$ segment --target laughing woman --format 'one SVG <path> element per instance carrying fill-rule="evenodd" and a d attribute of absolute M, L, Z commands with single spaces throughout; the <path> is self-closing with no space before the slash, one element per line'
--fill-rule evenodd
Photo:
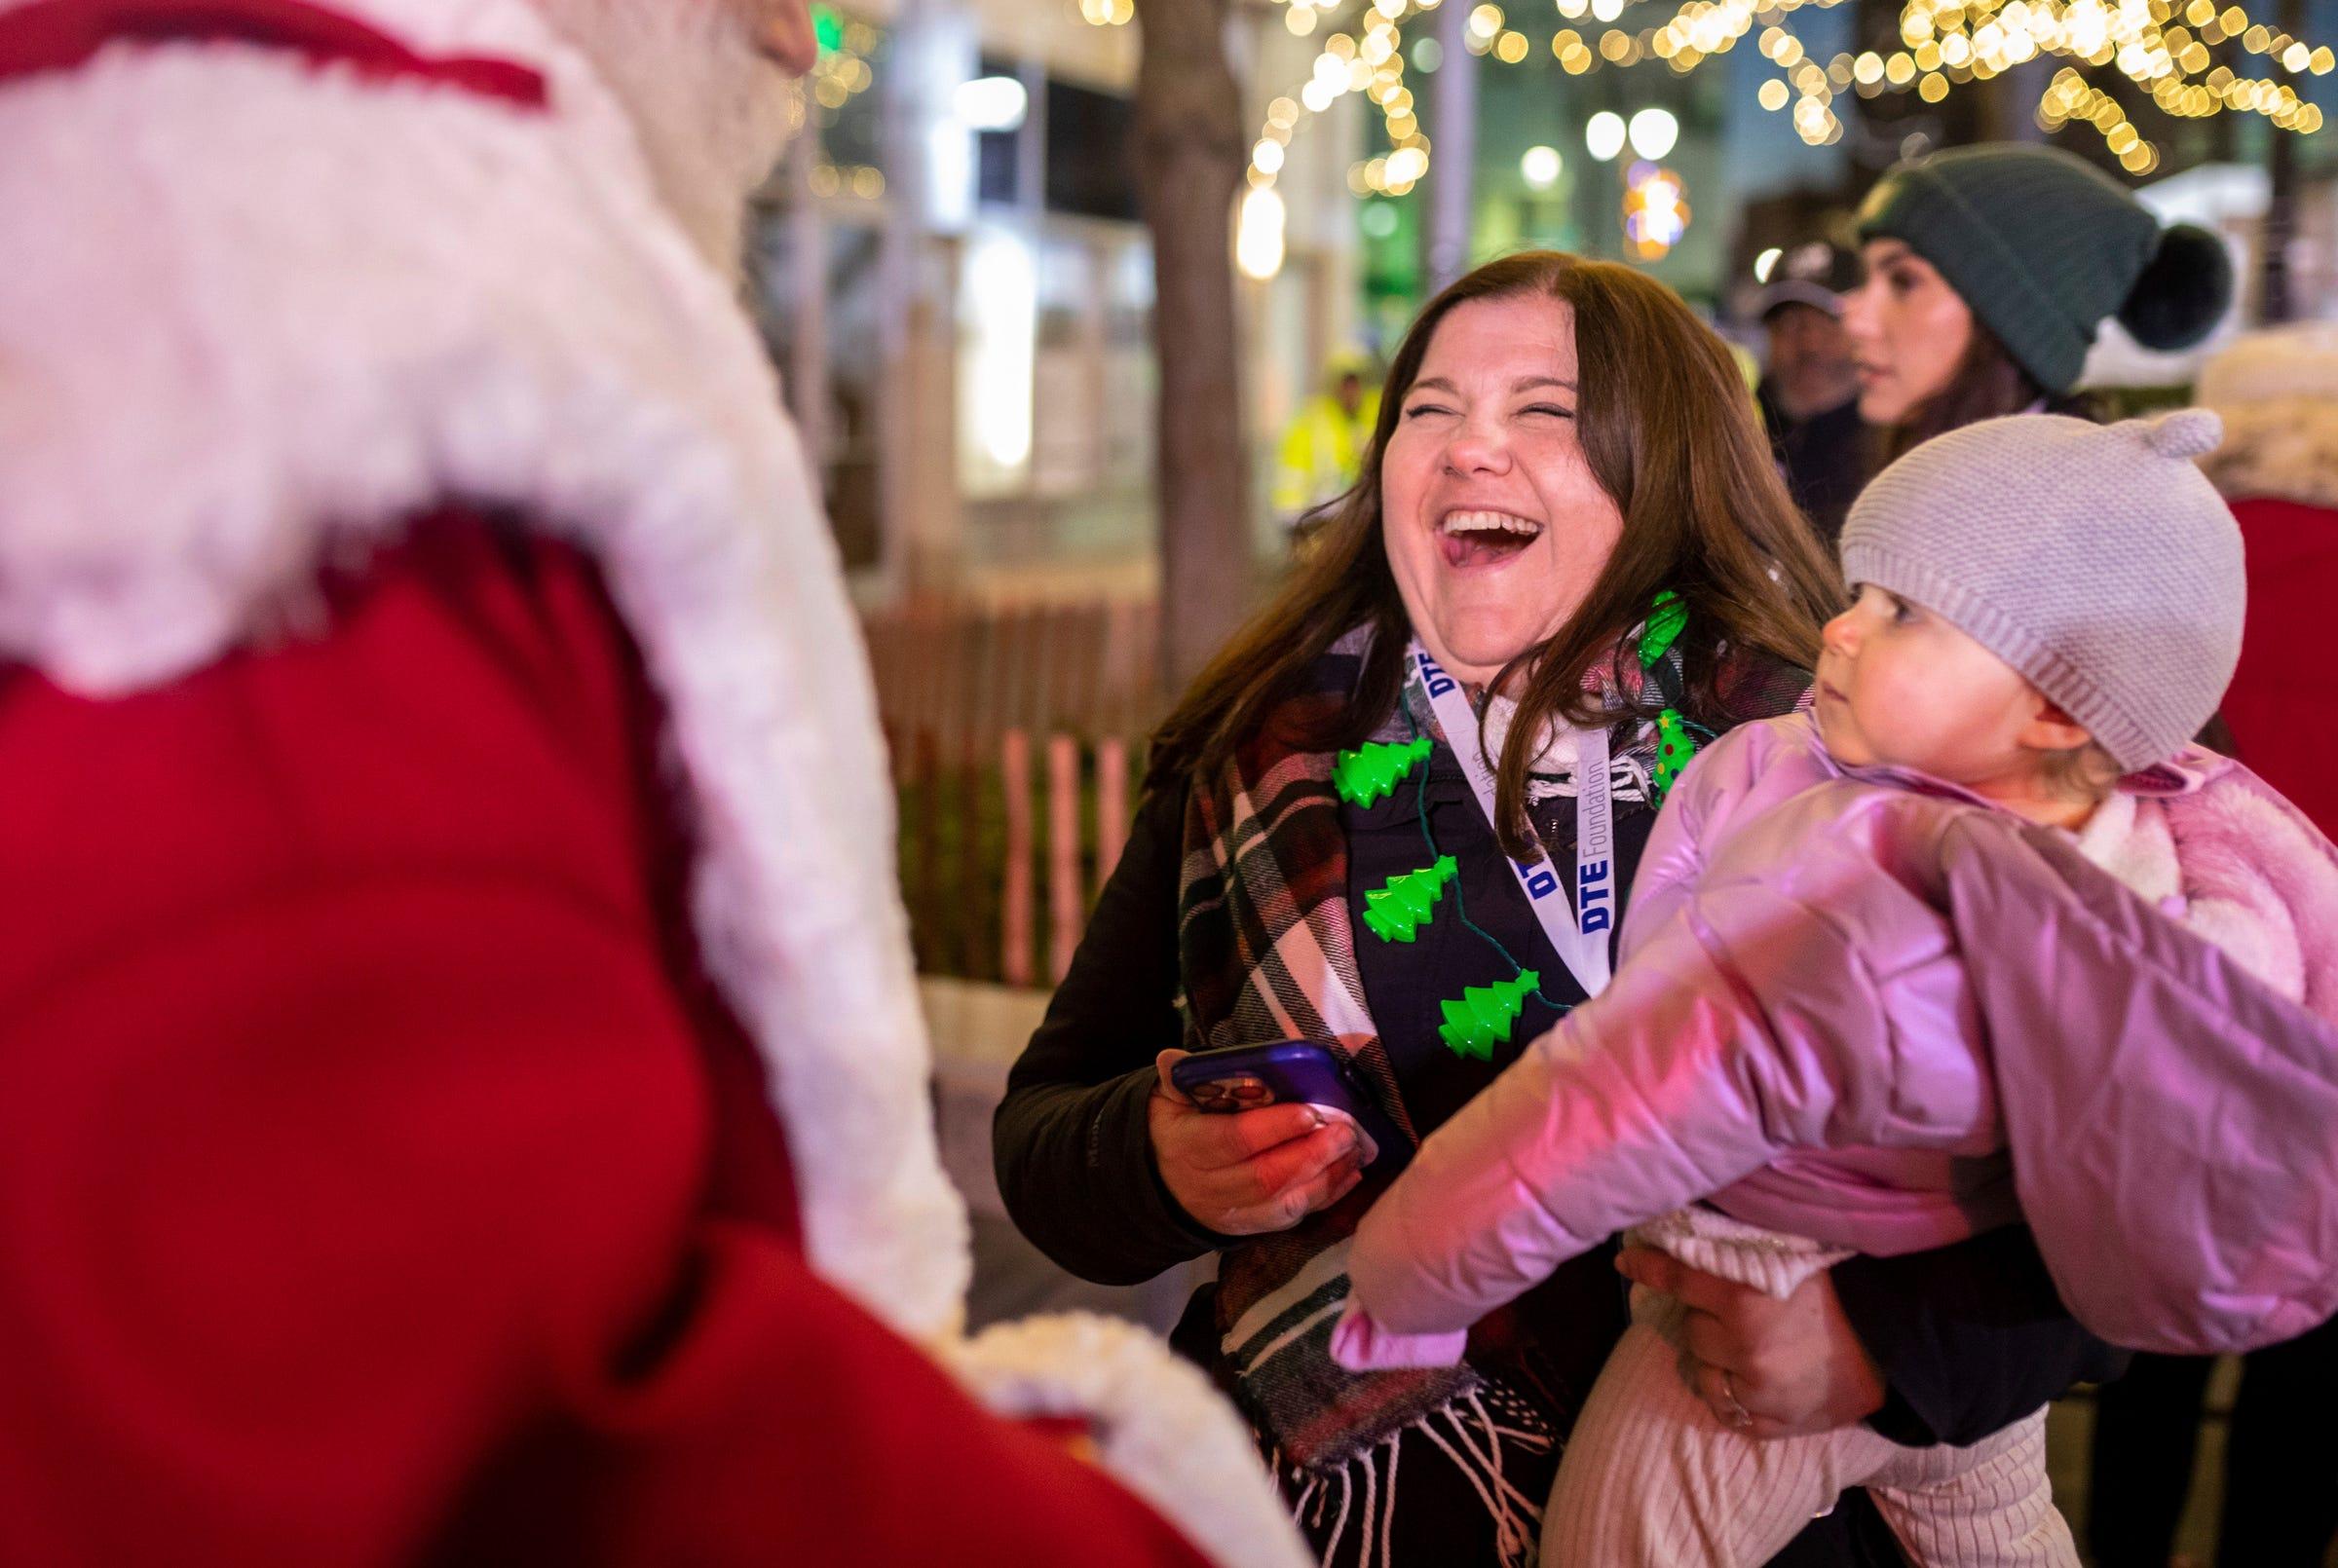
<path fill-rule="evenodd" d="M 1458 1368 L 1351 1376 L 1328 1357 L 1347 1241 L 1395 1161 L 1365 1170 L 1353 1131 L 1297 1104 L 1206 1115 L 1170 1086 L 1168 1065 L 1185 1051 L 1306 1036 L 1343 1056 L 1406 1136 L 1428 1135 L 1604 978 L 1612 934 L 1584 936 L 1564 895 L 1532 901 L 1524 880 L 1578 862 L 1578 815 L 1596 825 L 1578 876 L 1627 888 L 1669 779 L 1701 739 L 1797 703 L 1837 586 L 1786 496 L 1731 357 L 1673 294 L 1627 268 L 1537 252 L 1480 268 L 1430 303 L 1394 357 L 1367 471 L 1281 595 L 1202 675 L 1157 735 L 1141 817 L 1048 1014 L 1016 1068 L 995 1131 L 1000 1187 L 1020 1227 L 1063 1266 L 1095 1281 L 1129 1284 L 1208 1252 L 1220 1267 L 1178 1335 L 1240 1400 L 1299 1517 L 1329 1563 L 1490 1565 L 1533 1560 L 1537 1510 L 1574 1412 L 1626 1320 L 1610 1255 L 1581 1257 L 1476 1331 Z M 1973 1441 L 2095 1370 L 2095 1350 L 2062 1316 L 2025 1234 L 2015 1229 L 1941 1254 L 1850 1263 L 1781 1304 L 1694 1274 L 1661 1281 L 1699 1311 L 1691 1344 L 1745 1408 L 1781 1430 L 1869 1419 L 1904 1442 Z M 1784 1561 L 1842 1564 L 1899 1560 L 1857 1505 L 1817 1523 Z"/>

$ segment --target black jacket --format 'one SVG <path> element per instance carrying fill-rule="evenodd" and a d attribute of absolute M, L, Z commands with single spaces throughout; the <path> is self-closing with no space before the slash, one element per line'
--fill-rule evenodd
<path fill-rule="evenodd" d="M 1856 396 L 1836 407 L 1798 421 L 1788 417 L 1766 379 L 1756 391 L 1775 455 L 1793 501 L 1808 516 L 1829 557 L 1834 555 L 1849 508 L 1868 477 L 1871 456 L 1867 427 L 1861 420 Z"/>

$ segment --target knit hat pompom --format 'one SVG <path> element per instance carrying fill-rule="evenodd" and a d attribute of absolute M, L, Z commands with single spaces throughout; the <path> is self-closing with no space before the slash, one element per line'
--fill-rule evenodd
<path fill-rule="evenodd" d="M 1938 615 L 1993 653 L 2083 726 L 2125 771 L 2150 766 L 2177 754 L 2216 709 L 2238 661 L 2245 599 L 2242 540 L 2231 512 L 2192 460 L 2217 446 L 2222 425 L 2208 410 L 2190 410 L 2104 427 L 2057 415 L 2023 415 L 1981 422 L 1921 443 L 1872 480 L 1851 509 L 1840 545 L 1846 579 L 1877 586 Z"/>
<path fill-rule="evenodd" d="M 2224 243 L 2213 234 L 2193 224 L 2176 224 L 2166 231 L 2138 280 L 2117 312 L 2118 319 L 2143 348 L 2166 352 L 2189 348 L 2206 336 L 2221 319 L 2233 294 L 2233 269 Z"/>

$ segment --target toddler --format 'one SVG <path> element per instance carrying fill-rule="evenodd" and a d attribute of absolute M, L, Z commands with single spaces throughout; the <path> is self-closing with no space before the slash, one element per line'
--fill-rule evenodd
<path fill-rule="evenodd" d="M 2105 428 L 2049 415 L 1988 421 L 1925 443 L 1881 474 L 1853 507 L 1841 544 L 1855 604 L 1827 627 L 1810 711 L 1731 731 L 1685 770 L 1646 846 L 1609 989 L 1572 1013 L 1437 1134 L 1361 1223 L 1349 1262 L 1354 1290 L 1333 1347 L 1351 1368 L 1452 1362 L 1470 1324 L 1620 1228 L 1703 1270 L 1783 1296 L 1843 1256 L 1935 1249 L 2005 1222 L 2027 1221 L 2073 1315 L 2113 1342 L 2162 1350 L 2232 1350 L 2301 1333 L 2338 1307 L 2338 873 L 2329 842 L 2244 768 L 2187 744 L 2213 710 L 2238 657 L 2244 588 L 2237 525 L 2191 460 L 2216 444 L 2215 417 L 2190 412 Z M 1637 1291 L 1633 1319 L 1569 1440 L 1543 1529 L 1546 1566 L 1763 1564 L 1846 1487 L 1866 1485 L 1912 1556 L 1922 1564 L 2077 1564 L 2045 1477 L 2042 1411 L 1970 1447 L 1900 1448 L 1867 1428 L 1759 1440 L 1719 1421 L 1675 1370 L 1683 1309 Z"/>

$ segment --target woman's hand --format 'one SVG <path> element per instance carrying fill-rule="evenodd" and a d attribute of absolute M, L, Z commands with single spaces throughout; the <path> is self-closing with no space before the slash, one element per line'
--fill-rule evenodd
<path fill-rule="evenodd" d="M 1156 1057 L 1157 1084 L 1149 1106 L 1149 1131 L 1157 1167 L 1170 1194 L 1192 1219 L 1209 1230 L 1231 1235 L 1259 1234 L 1290 1228 L 1308 1213 L 1338 1202 L 1361 1180 L 1361 1159 L 1355 1127 L 1303 1104 L 1280 1104 L 1232 1113 L 1204 1113 L 1170 1083 L 1170 1065 L 1189 1053 L 1169 1049 Z"/>
<path fill-rule="evenodd" d="M 1617 1257 L 1617 1269 L 1637 1285 L 1678 1298 L 1686 1306 L 1684 1374 L 1719 1420 L 1758 1437 L 1818 1433 L 1853 1425 L 1883 1406 L 1886 1386 L 1841 1311 L 1829 1274 L 1821 1271 L 1784 1300 L 1694 1269 L 1656 1249 L 1628 1248 Z"/>

